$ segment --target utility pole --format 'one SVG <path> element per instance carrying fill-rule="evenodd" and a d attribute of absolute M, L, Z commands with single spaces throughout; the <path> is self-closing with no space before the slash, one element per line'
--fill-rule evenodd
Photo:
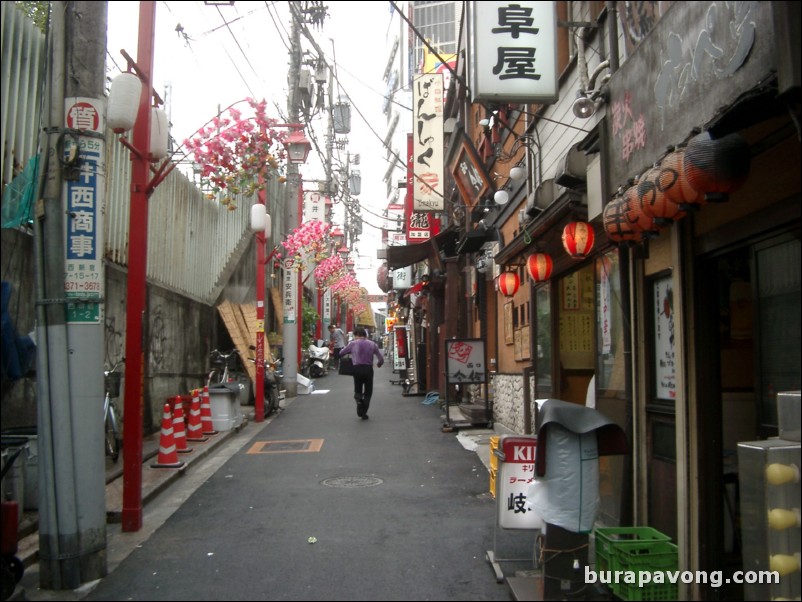
<path fill-rule="evenodd" d="M 297 396 L 297 377 L 301 342 L 299 331 L 301 326 L 303 299 L 302 275 L 291 268 L 285 259 L 284 275 L 285 287 L 290 286 L 295 288 L 294 304 L 284 304 L 283 339 L 284 367 L 284 384 L 287 395 L 291 397 Z M 301 26 L 301 7 L 299 2 L 295 1 L 289 3 L 292 22 L 290 38 L 290 60 L 288 78 L 288 110 L 289 122 L 300 123 L 300 95 L 298 91 L 300 77 L 301 55 L 300 30 Z M 290 162 L 287 168 L 287 206 L 286 222 L 288 232 L 291 232 L 300 225 L 300 206 L 301 182 L 298 166 Z"/>
<path fill-rule="evenodd" d="M 103 237 L 102 205 L 105 186 L 105 108 L 104 87 L 106 38 L 97 32 L 106 32 L 107 8 L 106 2 L 52 2 L 52 52 L 49 62 L 49 93 L 46 132 L 47 163 L 35 227 L 37 311 L 37 385 L 40 489 L 39 510 L 40 586 L 46 589 L 74 589 L 83 583 L 106 575 L 105 457 L 103 451 Z"/>

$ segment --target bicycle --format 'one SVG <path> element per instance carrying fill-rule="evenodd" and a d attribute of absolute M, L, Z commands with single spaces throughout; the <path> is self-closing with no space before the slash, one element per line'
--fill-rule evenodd
<path fill-rule="evenodd" d="M 120 360 L 109 370 L 104 372 L 105 397 L 104 403 L 105 447 L 105 455 L 110 457 L 115 464 L 118 461 L 122 444 L 122 440 L 119 425 L 119 411 L 114 400 L 120 396 L 121 374 L 117 370 L 121 364 L 125 362 L 125 357 Z"/>
<path fill-rule="evenodd" d="M 214 349 L 210 354 L 210 363 L 213 367 L 209 373 L 207 379 L 207 386 L 211 386 L 217 384 L 226 384 L 237 381 L 236 371 L 237 372 L 238 351 L 234 349 L 227 353 Z"/>

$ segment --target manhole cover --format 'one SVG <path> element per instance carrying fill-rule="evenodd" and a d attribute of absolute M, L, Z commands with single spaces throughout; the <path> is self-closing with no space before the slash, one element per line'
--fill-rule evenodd
<path fill-rule="evenodd" d="M 350 488 L 371 487 L 383 483 L 383 480 L 379 478 L 366 476 L 348 476 L 344 477 L 337 477 L 323 480 L 321 483 L 326 486 L 340 488 Z"/>

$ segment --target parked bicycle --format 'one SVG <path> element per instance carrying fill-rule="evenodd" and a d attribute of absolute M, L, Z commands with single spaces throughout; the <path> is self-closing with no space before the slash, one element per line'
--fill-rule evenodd
<path fill-rule="evenodd" d="M 263 384 L 264 416 L 267 417 L 280 409 L 280 386 L 283 375 L 280 367 L 281 363 L 281 359 L 273 359 L 272 356 L 264 359 Z M 256 363 L 255 358 L 249 358 L 249 361 Z"/>
<path fill-rule="evenodd" d="M 214 348 L 210 355 L 210 363 L 212 368 L 207 377 L 207 386 L 211 387 L 212 385 L 235 383 L 237 382 L 237 366 L 239 357 L 238 352 L 235 348 L 226 354 Z"/>
<path fill-rule="evenodd" d="M 111 457 L 112 461 L 116 463 L 119 457 L 122 444 L 122 440 L 120 428 L 119 410 L 114 400 L 120 397 L 121 373 L 117 371 L 121 364 L 125 363 L 125 358 L 121 358 L 111 369 L 104 372 L 105 397 L 104 404 L 105 448 L 105 455 Z"/>

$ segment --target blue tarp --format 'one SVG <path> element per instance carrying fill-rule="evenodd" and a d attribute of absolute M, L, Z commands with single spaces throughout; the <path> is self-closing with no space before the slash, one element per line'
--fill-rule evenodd
<path fill-rule="evenodd" d="M 12 289 L 10 282 L 2 281 L 2 289 L 0 293 L 0 335 L 2 342 L 2 375 L 4 380 L 8 379 L 14 381 L 19 379 L 27 373 L 30 368 L 35 356 L 35 344 L 29 336 L 18 336 L 9 312 L 9 307 Z"/>

